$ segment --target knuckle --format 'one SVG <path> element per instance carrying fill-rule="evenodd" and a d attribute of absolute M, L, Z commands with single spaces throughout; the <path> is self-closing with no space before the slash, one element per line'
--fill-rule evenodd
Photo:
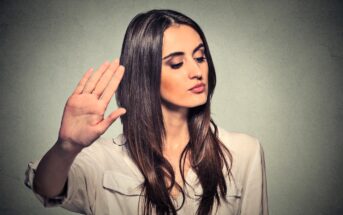
<path fill-rule="evenodd" d="M 66 106 L 71 107 L 75 107 L 77 104 L 75 100 L 74 96 L 70 96 L 67 101 L 66 104 Z"/>

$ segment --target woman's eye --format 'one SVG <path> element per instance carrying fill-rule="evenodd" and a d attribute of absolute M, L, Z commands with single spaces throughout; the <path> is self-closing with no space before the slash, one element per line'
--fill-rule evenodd
<path fill-rule="evenodd" d="M 177 69 L 181 67 L 183 63 L 184 62 L 180 62 L 182 63 L 172 64 L 169 66 L 173 69 Z"/>
<path fill-rule="evenodd" d="M 205 61 L 207 59 L 203 56 L 201 57 L 195 58 L 195 60 L 199 63 L 201 63 Z"/>

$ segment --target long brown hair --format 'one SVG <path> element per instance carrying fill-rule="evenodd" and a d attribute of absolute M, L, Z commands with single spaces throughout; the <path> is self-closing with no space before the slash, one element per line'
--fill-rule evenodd
<path fill-rule="evenodd" d="M 171 189 L 175 186 L 181 192 L 183 199 L 182 208 L 185 198 L 185 194 L 180 185 L 175 182 L 175 173 L 170 163 L 164 157 L 162 152 L 163 142 L 165 135 L 161 105 L 160 87 L 163 33 L 168 27 L 174 24 L 183 24 L 192 27 L 200 36 L 204 45 L 206 59 L 209 67 L 208 88 L 208 98 L 205 104 L 195 108 L 191 108 L 188 115 L 188 125 L 190 140 L 181 155 L 179 164 L 183 181 L 185 182 L 184 169 L 186 157 L 189 156 L 191 168 L 194 170 L 203 189 L 203 193 L 199 198 L 199 207 L 196 213 L 201 215 L 211 213 L 215 200 L 219 206 L 222 200 L 226 201 L 227 186 L 225 180 L 224 169 L 230 174 L 231 166 L 227 163 L 226 157 L 232 162 L 232 157 L 229 151 L 218 138 L 218 130 L 210 115 L 210 103 L 216 83 L 216 74 L 205 36 L 198 24 L 188 17 L 178 12 L 170 10 L 152 10 L 135 16 L 128 26 L 123 43 L 120 60 L 126 71 L 116 94 L 118 105 L 126 108 L 127 113 L 120 118 L 123 125 L 123 133 L 126 139 L 126 145 L 131 157 L 143 175 L 145 180 L 141 187 L 144 195 L 143 214 L 151 214 L 154 209 L 157 214 L 176 214 L 178 209 L 173 205 L 170 195 Z M 167 177 L 171 183 L 169 186 L 164 182 Z"/>

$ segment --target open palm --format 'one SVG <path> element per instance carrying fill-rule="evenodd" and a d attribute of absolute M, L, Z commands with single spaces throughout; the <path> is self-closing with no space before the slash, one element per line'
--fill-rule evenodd
<path fill-rule="evenodd" d="M 80 81 L 72 95 L 68 99 L 64 109 L 59 135 L 59 140 L 70 142 L 73 146 L 82 148 L 90 145 L 101 135 L 102 135 L 115 120 L 127 111 L 123 108 L 119 108 L 106 117 L 104 115 L 108 105 L 118 86 L 124 74 L 124 67 L 119 65 L 119 61 L 115 60 L 114 62 L 106 62 L 100 66 L 100 68 L 93 74 L 93 69 L 89 69 Z"/>

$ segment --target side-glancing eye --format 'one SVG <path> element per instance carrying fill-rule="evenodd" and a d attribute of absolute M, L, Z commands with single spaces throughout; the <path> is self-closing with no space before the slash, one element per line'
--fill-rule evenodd
<path fill-rule="evenodd" d="M 207 59 L 203 56 L 200 57 L 195 58 L 195 60 L 199 63 L 201 63 L 205 61 Z"/>
<path fill-rule="evenodd" d="M 181 62 L 176 64 L 172 64 L 169 66 L 173 69 L 177 69 L 180 68 L 183 64 L 183 62 Z"/>

